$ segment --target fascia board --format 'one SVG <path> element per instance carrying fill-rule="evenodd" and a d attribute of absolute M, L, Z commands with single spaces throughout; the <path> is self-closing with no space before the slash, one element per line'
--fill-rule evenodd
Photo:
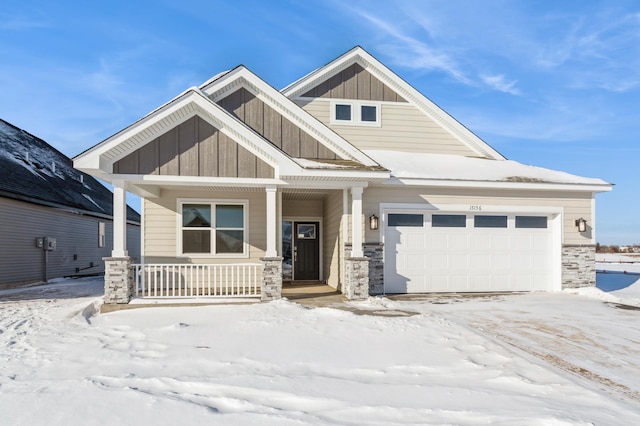
<path fill-rule="evenodd" d="M 290 99 L 294 99 L 320 82 L 325 80 L 339 71 L 357 62 L 379 79 L 396 91 L 434 121 L 439 124 L 473 151 L 482 156 L 488 156 L 494 159 L 507 159 L 450 115 L 405 81 L 383 64 L 363 49 L 358 46 L 327 65 L 316 70 L 289 86 L 283 89 L 282 93 Z"/>
<path fill-rule="evenodd" d="M 257 178 L 216 177 L 190 176 L 149 175 L 132 175 L 110 174 L 105 176 L 108 181 L 119 180 L 123 180 L 129 185 L 157 185 L 162 186 L 166 185 L 177 186 L 210 186 L 214 185 L 218 186 L 239 187 L 256 187 L 268 185 L 284 185 L 286 181 L 279 179 Z"/>
<path fill-rule="evenodd" d="M 204 93 L 209 96 L 215 94 L 213 102 L 217 102 L 239 86 L 243 87 L 251 92 L 272 108 L 318 139 L 320 143 L 327 142 L 326 147 L 333 151 L 337 151 L 343 158 L 355 160 L 367 166 L 373 166 L 378 164 L 361 151 L 320 122 L 314 117 L 256 75 L 247 68 L 243 66 L 228 73 L 203 89 Z"/>
<path fill-rule="evenodd" d="M 309 178 L 331 178 L 366 179 L 388 179 L 390 176 L 390 172 L 380 171 L 354 171 L 336 170 L 338 169 L 330 170 L 304 169 L 304 174 L 300 177 Z M 281 176 L 285 179 L 285 174 Z"/>
<path fill-rule="evenodd" d="M 612 190 L 612 185 L 608 184 L 599 185 L 589 184 L 551 183 L 537 182 L 517 182 L 483 181 L 453 180 L 433 179 L 412 179 L 392 178 L 382 183 L 383 185 L 396 186 L 414 186 L 437 187 L 465 188 L 488 189 L 501 189 L 534 190 L 568 191 L 591 192 L 607 192 Z"/>

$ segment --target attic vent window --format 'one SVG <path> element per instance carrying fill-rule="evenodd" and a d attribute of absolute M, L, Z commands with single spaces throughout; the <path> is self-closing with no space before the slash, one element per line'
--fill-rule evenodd
<path fill-rule="evenodd" d="M 331 101 L 331 114 L 330 118 L 331 124 L 342 125 L 367 126 L 381 126 L 380 111 L 380 104 L 367 101 Z"/>

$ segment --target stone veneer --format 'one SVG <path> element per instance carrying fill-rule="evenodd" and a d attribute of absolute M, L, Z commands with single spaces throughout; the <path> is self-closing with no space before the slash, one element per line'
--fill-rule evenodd
<path fill-rule="evenodd" d="M 131 268 L 132 259 L 129 257 L 103 257 L 105 263 L 104 292 L 104 304 L 128 304 L 133 293 L 134 284 L 133 275 Z"/>
<path fill-rule="evenodd" d="M 595 245 L 563 245 L 562 250 L 562 289 L 570 288 L 593 287 L 596 285 L 595 256 Z"/>
<path fill-rule="evenodd" d="M 364 255 L 369 258 L 369 295 L 379 295 L 384 293 L 384 274 L 383 251 L 383 243 L 368 243 L 363 246 Z"/>
<path fill-rule="evenodd" d="M 260 259 L 262 262 L 261 301 L 267 301 L 276 300 L 282 298 L 282 257 L 265 257 Z"/>
<path fill-rule="evenodd" d="M 368 298 L 369 294 L 369 258 L 365 257 L 347 257 L 345 260 L 345 281 L 342 287 L 344 295 L 351 300 L 362 300 Z"/>

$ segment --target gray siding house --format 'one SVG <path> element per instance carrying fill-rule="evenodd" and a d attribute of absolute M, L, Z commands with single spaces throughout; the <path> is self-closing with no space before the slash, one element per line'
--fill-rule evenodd
<path fill-rule="evenodd" d="M 71 160 L 42 140 L 0 119 L 0 242 L 0 289 L 21 284 L 44 281 L 58 277 L 87 274 L 99 274 L 104 272 L 104 262 L 102 258 L 111 254 L 113 237 L 112 214 L 113 196 L 111 191 L 91 176 L 74 169 Z M 140 215 L 131 208 L 127 208 L 127 241 L 132 256 L 139 257 L 140 237 Z"/>

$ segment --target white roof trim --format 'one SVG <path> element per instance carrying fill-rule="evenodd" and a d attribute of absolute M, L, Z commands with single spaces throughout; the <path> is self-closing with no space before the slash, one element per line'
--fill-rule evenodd
<path fill-rule="evenodd" d="M 343 159 L 355 160 L 367 166 L 373 166 L 378 164 L 361 151 L 320 122 L 314 117 L 267 83 L 244 66 L 240 66 L 217 79 L 208 82 L 201 86 L 201 90 L 208 96 L 212 97 L 215 103 L 240 87 L 244 87 L 272 108 L 295 124 L 326 147 L 334 152 Z"/>
<path fill-rule="evenodd" d="M 284 88 L 281 92 L 290 99 L 295 99 L 322 82 L 355 63 L 359 64 L 369 72 L 399 94 L 446 130 L 480 156 L 500 160 L 506 158 L 494 149 L 463 125 L 418 91 L 367 52 L 360 45 L 356 47 L 330 63 L 312 72 Z"/>
<path fill-rule="evenodd" d="M 406 179 L 392 178 L 385 181 L 380 185 L 399 186 L 414 186 L 460 188 L 489 189 L 503 189 L 560 191 L 601 192 L 607 192 L 612 190 L 611 184 L 603 184 L 599 185 L 589 184 L 553 183 L 530 182 L 481 181 L 459 180 L 433 179 Z"/>
<path fill-rule="evenodd" d="M 155 110 L 137 122 L 85 152 L 74 158 L 74 167 L 83 170 L 90 170 L 107 176 L 111 173 L 113 163 L 146 144 L 170 129 L 192 117 L 198 115 L 215 127 L 274 168 L 276 177 L 280 173 L 297 175 L 304 172 L 302 168 L 284 153 L 269 143 L 208 98 L 196 88 L 192 88 Z"/>

